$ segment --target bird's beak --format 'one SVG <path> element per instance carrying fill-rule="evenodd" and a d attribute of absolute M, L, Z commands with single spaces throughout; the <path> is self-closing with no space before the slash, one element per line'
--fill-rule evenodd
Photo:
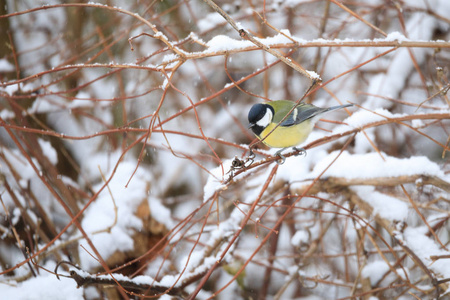
<path fill-rule="evenodd" d="M 250 129 L 256 125 L 255 123 L 250 123 L 250 126 L 249 124 L 248 129 Z"/>

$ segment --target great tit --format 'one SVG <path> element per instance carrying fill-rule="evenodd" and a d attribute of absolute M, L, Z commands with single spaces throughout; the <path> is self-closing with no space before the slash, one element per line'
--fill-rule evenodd
<path fill-rule="evenodd" d="M 315 124 L 323 113 L 342 108 L 352 106 L 352 104 L 339 105 L 328 108 L 320 108 L 310 104 L 301 103 L 297 105 L 295 102 L 287 100 L 278 100 L 260 104 L 256 104 L 252 106 L 248 114 L 248 120 L 252 131 L 263 143 L 272 148 L 284 148 L 276 153 L 278 154 L 287 147 L 294 147 L 305 141 L 312 130 Z M 287 117 L 286 116 L 293 107 L 295 107 Z M 275 127 L 275 131 L 271 132 Z"/>

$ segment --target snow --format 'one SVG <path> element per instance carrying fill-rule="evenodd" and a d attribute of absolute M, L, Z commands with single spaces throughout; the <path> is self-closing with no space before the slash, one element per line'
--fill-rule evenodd
<path fill-rule="evenodd" d="M 377 108 L 372 111 L 364 110 L 360 110 L 355 112 L 350 116 L 346 118 L 343 122 L 354 128 L 360 128 L 368 124 L 375 123 L 375 122 L 384 121 L 388 119 L 402 117 L 407 115 L 405 114 L 394 114 L 387 110 L 382 108 Z M 345 126 L 340 126 L 333 130 L 334 133 L 342 132 L 349 129 Z"/>
<path fill-rule="evenodd" d="M 289 30 L 285 29 L 281 29 L 279 33 L 271 37 L 263 38 L 265 39 L 258 38 L 256 39 L 265 45 L 268 46 L 279 44 L 289 43 L 293 43 L 293 39 Z"/>
<path fill-rule="evenodd" d="M 68 107 L 72 109 L 75 108 L 87 107 L 91 107 L 93 106 L 93 102 L 89 100 L 92 98 L 87 92 L 80 91 L 75 97 L 75 99 L 71 101 L 68 105 Z"/>
<path fill-rule="evenodd" d="M 309 71 L 307 69 L 306 71 L 310 76 L 311 78 L 316 79 L 320 79 L 320 75 L 313 71 Z"/>
<path fill-rule="evenodd" d="M 219 166 L 210 171 L 210 174 L 204 187 L 203 194 L 203 201 L 205 202 L 209 200 L 214 194 L 217 191 L 224 189 L 226 189 L 226 187 L 223 183 L 223 170 L 227 171 L 231 169 L 233 159 L 228 159 L 230 160 L 223 161 L 223 162 L 222 166 Z"/>
<path fill-rule="evenodd" d="M 400 87 L 404 85 L 414 67 L 414 64 L 411 59 L 407 48 L 403 48 L 395 52 L 389 68 L 386 73 L 377 75 L 371 83 L 368 89 L 368 93 L 395 98 L 403 91 Z M 431 32 L 424 29 L 435 27 L 435 19 L 425 14 L 419 12 L 412 15 L 406 24 L 409 39 L 414 40 L 430 40 L 432 37 Z M 416 59 L 418 64 L 419 64 L 425 59 L 426 55 L 431 53 L 429 49 L 419 49 L 421 48 L 412 50 Z M 369 96 L 364 105 L 366 108 L 374 108 L 379 107 L 379 102 L 375 97 Z M 404 41 L 408 39 L 398 32 L 391 32 L 385 40 L 395 40 Z"/>
<path fill-rule="evenodd" d="M 161 203 L 161 200 L 155 197 L 148 197 L 148 202 L 151 214 L 153 219 L 154 219 L 158 222 L 165 225 L 166 228 L 172 228 L 176 225 L 174 221 L 172 220 L 171 215 L 171 211 Z"/>
<path fill-rule="evenodd" d="M 302 230 L 298 230 L 291 239 L 291 243 L 293 246 L 300 247 L 302 243 L 308 243 L 310 237 L 307 231 Z"/>
<path fill-rule="evenodd" d="M 219 51 L 228 51 L 242 48 L 254 46 L 253 42 L 248 41 L 240 40 L 233 39 L 227 36 L 223 35 L 217 35 L 207 42 L 208 49 L 203 52 L 211 53 Z"/>
<path fill-rule="evenodd" d="M 4 109 L 0 111 L 0 118 L 4 120 L 6 120 L 14 118 L 15 116 L 14 112 L 11 111 L 7 109 Z"/>
<path fill-rule="evenodd" d="M 1 59 L 0 60 L 0 72 L 11 72 L 15 70 L 15 69 L 14 65 L 10 63 L 7 59 L 3 58 Z"/>
<path fill-rule="evenodd" d="M 450 260 L 445 258 L 434 261 L 429 257 L 434 256 L 446 256 L 450 255 L 450 252 L 442 249 L 438 243 L 431 238 L 426 235 L 428 232 L 428 228 L 424 226 L 419 227 L 410 227 L 406 228 L 403 235 L 405 244 L 407 246 L 421 259 L 425 266 L 437 274 L 439 279 L 450 278 Z"/>
<path fill-rule="evenodd" d="M 284 0 L 286 1 L 282 1 L 282 4 L 287 7 L 290 7 L 291 8 L 296 6 L 302 3 L 306 2 L 306 0 Z"/>
<path fill-rule="evenodd" d="M 114 176 L 108 185 L 111 195 L 107 189 L 103 189 L 96 200 L 90 205 L 84 214 L 84 217 L 81 223 L 85 231 L 90 234 L 91 241 L 105 260 L 117 251 L 128 251 L 133 249 L 134 243 L 132 238 L 134 230 L 139 230 L 142 226 L 142 222 L 135 214 L 138 207 L 147 197 L 147 193 L 150 176 L 143 168 L 139 168 L 127 188 L 125 184 L 132 174 L 135 168 L 135 162 L 125 161 L 119 164 Z M 85 251 L 80 251 L 80 256 L 81 264 L 84 269 L 89 270 L 99 265 L 97 261 L 92 258 L 90 254 Z M 105 184 L 102 182 L 93 188 L 98 191 Z M 103 166 L 102 172 L 112 169 L 107 166 Z M 88 248 L 89 248 L 83 239 L 79 243 Z M 107 178 L 111 177 L 111 170 L 104 176 Z M 112 226 L 110 232 L 104 231 Z M 117 215 L 116 214 L 114 206 L 117 206 Z M 115 160 L 111 160 L 110 163 L 115 163 Z M 160 213 L 156 209 L 155 214 Z M 114 223 L 117 216 L 117 224 Z"/>
<path fill-rule="evenodd" d="M 4 87 L 0 87 L 0 92 L 3 92 L 11 96 L 15 94 L 14 93 L 20 90 L 20 85 L 18 84 L 9 84 Z"/>
<path fill-rule="evenodd" d="M 56 100 L 56 98 L 46 97 L 41 97 L 37 96 L 35 101 L 33 101 L 32 106 L 26 111 L 30 114 L 45 113 L 52 112 L 56 112 L 61 110 L 61 105 L 65 104 L 60 100 Z M 55 104 L 59 104 L 60 105 L 55 105 Z"/>
<path fill-rule="evenodd" d="M 225 24 L 225 21 L 222 16 L 217 13 L 211 13 L 209 14 L 208 14 L 203 18 L 198 21 L 198 26 L 202 32 L 208 31 L 212 29 L 221 24 Z"/>
<path fill-rule="evenodd" d="M 328 43 L 337 44 L 341 43 L 342 44 L 349 42 L 355 43 L 358 42 L 362 43 L 367 42 L 374 42 L 376 43 L 398 41 L 398 42 L 409 41 L 425 41 L 428 39 L 420 39 L 422 38 L 412 39 L 408 38 L 399 32 L 395 31 L 390 33 L 384 38 L 380 38 L 372 40 L 364 39 L 349 39 L 351 38 L 327 40 L 322 38 L 310 40 L 307 40 L 291 35 L 290 31 L 286 29 L 281 29 L 279 33 L 273 36 L 264 38 L 255 38 L 261 43 L 269 47 L 280 44 L 289 44 L 296 43 L 301 45 L 311 43 L 320 43 L 325 45 Z M 255 45 L 250 41 L 234 39 L 225 35 L 217 35 L 207 42 L 208 49 L 203 52 L 205 53 L 209 53 L 221 51 L 227 51 L 243 49 L 247 47 L 251 47 Z M 395 68 L 389 68 L 392 70 L 398 70 L 400 75 L 404 75 L 406 70 Z M 398 55 L 403 58 L 397 62 L 404 62 L 404 55 Z M 313 75 L 320 76 L 313 71 L 308 71 Z M 417 37 L 423 37 L 421 33 L 417 33 Z M 400 49 L 399 52 L 408 51 L 405 49 Z M 317 79 L 321 77 L 313 77 Z M 391 76 L 390 77 L 395 78 L 395 76 Z M 208 29 L 208 26 L 204 27 Z M 384 79 L 387 76 L 383 76 Z M 404 76 L 400 76 L 400 79 Z"/>
<path fill-rule="evenodd" d="M 55 149 L 54 149 L 49 141 L 41 140 L 43 139 L 38 139 L 38 142 L 41 148 L 43 153 L 49 160 L 52 164 L 57 164 L 58 160 L 57 153 Z"/>
<path fill-rule="evenodd" d="M 357 133 L 354 140 L 341 152 L 347 136 L 309 149 L 306 156 L 289 157 L 283 165 L 264 162 L 265 154 L 272 155 L 279 149 L 260 150 L 255 158 L 258 168 L 249 167 L 236 177 L 230 171 L 234 155 L 240 158 L 253 137 L 246 129 L 248 108 L 258 100 L 245 91 L 272 99 L 300 98 L 308 87 L 302 75 L 293 75 L 281 64 L 255 75 L 276 58 L 256 48 L 252 42 L 240 38 L 224 19 L 201 1 L 185 3 L 160 11 L 160 5 L 148 12 L 136 4 L 120 0 L 114 3 L 157 23 L 155 35 L 136 38 L 131 52 L 125 40 L 143 32 L 134 18 L 109 10 L 106 15 L 122 26 L 110 36 L 107 30 L 100 46 L 94 46 L 99 37 L 92 13 L 103 15 L 106 5 L 88 9 L 79 44 L 68 39 L 71 27 L 67 8 L 44 9 L 9 18 L 22 78 L 31 77 L 20 84 L 14 83 L 16 65 L 11 63 L 12 53 L 0 59 L 1 81 L 0 96 L 8 97 L 24 108 L 18 116 L 6 101 L 0 100 L 0 117 L 8 124 L 25 127 L 20 121 L 25 118 L 34 129 L 54 130 L 65 148 L 57 149 L 44 132 L 36 138 L 49 163 L 59 171 L 57 183 L 66 185 L 81 209 L 99 192 L 79 220 L 104 260 L 112 259 L 116 253 L 134 255 L 137 233 L 149 234 L 145 219 L 162 225 L 168 234 L 163 242 L 165 248 L 139 258 L 143 275 L 130 279 L 136 283 L 158 282 L 163 286 L 181 286 L 183 280 L 203 274 L 224 257 L 214 274 L 208 291 L 202 290 L 197 298 L 233 299 L 242 297 L 240 285 L 234 282 L 219 296 L 212 293 L 230 282 L 233 274 L 225 273 L 225 263 L 234 263 L 237 272 L 253 254 L 253 260 L 242 273 L 248 291 L 259 291 L 267 267 L 254 264 L 274 262 L 267 297 L 272 299 L 286 282 L 286 276 L 299 275 L 303 278 L 322 278 L 331 284 L 318 283 L 304 299 L 348 298 L 354 285 L 359 289 L 357 261 L 367 261 L 360 274 L 374 285 L 392 268 L 396 270 L 385 277 L 378 287 L 388 287 L 387 296 L 396 292 L 391 283 L 414 283 L 427 276 L 408 259 L 399 267 L 389 252 L 392 246 L 399 256 L 409 254 L 394 242 L 396 238 L 413 252 L 438 279 L 450 278 L 449 259 L 432 260 L 431 256 L 450 255 L 431 234 L 396 181 L 411 176 L 403 186 L 431 226 L 442 225 L 437 233 L 445 245 L 449 244 L 448 223 L 441 224 L 448 216 L 448 196 L 441 186 L 423 185 L 422 176 L 432 176 L 449 183 L 448 155 L 442 159 L 442 147 L 409 128 L 396 124 L 373 126 Z M 314 0 L 289 0 L 251 6 L 244 0 L 227 5 L 237 26 L 254 34 L 259 42 L 282 54 L 295 50 L 288 60 L 298 62 L 312 78 L 337 79 L 315 92 L 312 103 L 323 107 L 349 102 L 359 104 L 350 109 L 350 116 L 343 110 L 329 117 L 343 124 L 321 122 L 305 143 L 393 119 L 418 114 L 418 119 L 406 123 L 448 147 L 448 120 L 425 119 L 426 114 L 449 114 L 446 95 L 437 95 L 419 109 L 384 99 L 388 97 L 418 104 L 440 89 L 446 78 L 438 78 L 429 66 L 442 68 L 449 57 L 448 48 L 398 48 L 366 65 L 362 64 L 390 48 L 377 48 L 376 43 L 430 41 L 439 33 L 442 43 L 447 43 L 449 24 L 440 18 L 450 9 L 449 0 L 403 1 L 405 28 L 401 28 L 397 11 L 390 6 L 384 15 L 372 14 L 384 1 L 371 0 L 351 7 L 369 22 L 377 21 L 387 33 L 387 37 L 372 39 L 374 31 L 334 5 L 330 5 L 330 14 L 323 32 L 319 32 L 324 11 Z M 66 200 L 64 195 L 44 172 L 43 164 L 26 148 L 29 161 L 4 129 L 0 127 L 0 196 L 5 208 L 0 205 L 0 258 L 7 268 L 25 259 L 12 236 L 3 209 L 7 209 L 12 222 L 28 247 L 27 234 L 37 242 L 33 251 L 44 246 L 46 242 L 26 222 L 34 222 L 49 233 L 37 202 L 54 224 L 57 233 L 71 221 L 54 195 Z M 29 265 L 14 270 L 14 277 L 0 276 L 0 299 L 77 299 L 102 297 L 92 288 L 77 288 L 74 280 L 62 277 L 60 281 L 41 269 L 37 277 L 23 277 L 30 274 Z M 93 273 L 100 266 L 76 226 L 71 226 L 36 262 L 52 270 L 58 256 L 48 255 L 54 251 L 64 260 L 69 260 L 63 247 L 70 247 L 71 259 L 80 264 L 83 274 Z M 319 175 L 324 186 L 335 179 L 358 183 L 338 190 L 322 190 L 300 200 L 286 219 L 280 219 L 300 187 L 310 185 Z M 308 259 L 308 265 L 299 264 L 299 250 L 310 246 L 317 240 L 320 245 Z M 225 58 L 232 78 L 250 78 L 236 89 L 230 84 L 223 65 Z M 198 133 L 199 123 L 219 159 L 215 158 L 205 139 L 185 136 L 181 133 Z M 33 1 L 16 2 L 7 9 L 27 10 L 37 7 Z M 280 298 L 292 298 L 299 283 L 295 279 Z M 277 241 L 276 253 L 271 253 L 270 242 L 262 244 L 269 232 Z M 195 103 L 198 117 L 191 111 L 178 115 L 181 110 L 190 107 L 186 95 Z M 395 229 L 395 236 L 388 230 L 379 230 L 380 217 Z M 162 103 L 155 127 L 149 127 L 149 119 Z M 12 129 L 19 142 L 31 132 Z M 370 47 L 343 47 L 350 42 L 371 43 Z M 116 61 L 130 69 L 109 69 Z M 155 129 L 143 145 L 146 128 Z M 185 28 L 178 28 L 179 21 L 173 15 L 186 20 Z M 57 160 L 66 153 L 73 164 Z M 160 38 L 173 46 L 179 44 L 177 54 Z M 21 100 L 29 91 L 37 91 L 29 99 Z M 265 18 L 276 30 L 270 30 L 260 17 Z M 164 67 L 172 82 L 160 75 Z M 128 280 L 129 276 L 114 274 L 117 279 Z M 276 172 L 265 190 L 272 169 Z M 308 47 L 310 43 L 321 43 L 323 47 Z M 184 288 L 191 293 L 197 283 Z M 180 69 L 168 70 L 179 62 Z M 294 17 L 288 20 L 287 7 Z M 371 184 L 392 180 L 386 185 Z M 250 216 L 250 207 L 259 200 Z M 353 201 L 355 195 L 365 203 Z M 354 68 L 347 76 L 338 76 Z M 69 139 L 71 135 L 85 140 Z M 371 216 L 364 212 L 370 206 Z M 183 92 L 175 92 L 171 84 Z M 240 236 L 230 244 L 236 233 Z"/>
<path fill-rule="evenodd" d="M 375 191 L 375 188 L 371 186 L 360 186 L 358 187 L 352 187 L 352 190 L 356 192 L 359 197 L 373 208 L 373 214 L 392 222 L 401 221 L 406 221 L 408 214 L 408 205 L 405 203 L 394 197 Z"/>
<path fill-rule="evenodd" d="M 322 160 L 318 161 L 314 169 L 311 174 L 312 177 L 319 176 L 329 165 L 330 167 L 325 174 L 326 177 L 340 177 L 348 179 L 364 179 L 388 177 L 423 175 L 443 177 L 444 175 L 438 164 L 431 161 L 426 157 L 420 156 L 405 158 L 398 158 L 389 156 L 384 153 L 379 154 L 375 152 L 364 154 L 351 154 L 345 150 L 334 163 L 330 166 L 333 160 L 339 155 L 340 151 L 334 151 Z"/>
<path fill-rule="evenodd" d="M 73 279 L 62 277 L 59 281 L 55 275 L 44 272 L 44 274 L 29 279 L 20 283 L 10 285 L 2 284 L 0 289 L 1 291 L 1 299 L 33 300 L 50 299 L 61 300 L 77 300 L 84 299 L 83 294 L 83 289 L 78 289 L 76 283 Z"/>
<path fill-rule="evenodd" d="M 362 276 L 369 279 L 372 286 L 379 282 L 383 277 L 385 277 L 383 280 L 382 285 L 386 287 L 386 283 L 390 283 L 396 281 L 397 275 L 403 279 L 408 281 L 409 275 L 409 271 L 406 267 L 400 268 L 395 268 L 395 276 L 393 272 L 389 273 L 389 272 L 395 262 L 389 263 L 391 264 L 391 268 L 389 266 L 384 260 L 376 260 L 378 261 L 373 261 L 366 264 L 363 269 L 361 273 Z"/>
<path fill-rule="evenodd" d="M 390 33 L 383 39 L 381 40 L 388 41 L 399 41 L 401 43 L 403 41 L 409 41 L 409 39 L 399 32 L 395 31 Z M 379 39 L 375 39 L 375 41 L 379 41 Z"/>
<path fill-rule="evenodd" d="M 412 120 L 412 126 L 415 128 L 420 128 L 424 126 L 425 124 L 422 120 L 418 119 L 414 120 Z"/>
<path fill-rule="evenodd" d="M 389 267 L 384 260 L 378 260 L 372 262 L 365 265 L 362 271 L 362 276 L 365 278 L 369 278 L 371 283 L 373 285 L 379 281 L 385 274 L 385 273 L 389 271 Z"/>
<path fill-rule="evenodd" d="M 179 60 L 179 56 L 175 54 L 171 53 L 172 54 L 167 54 L 163 57 L 162 62 L 162 64 L 167 64 L 169 62 Z"/>
<path fill-rule="evenodd" d="M 328 154 L 322 149 L 308 150 L 306 156 L 293 157 L 289 157 L 285 164 L 281 165 L 278 172 L 277 178 L 293 183 L 293 187 L 300 185 L 303 180 L 310 180 L 320 175 L 325 169 L 326 171 L 321 178 L 335 177 L 350 180 L 354 179 L 358 180 L 384 178 L 406 176 L 436 176 L 445 179 L 445 175 L 438 164 L 431 161 L 426 157 L 422 156 L 415 156 L 407 158 L 396 158 L 383 153 L 372 152 L 359 154 L 352 154 L 347 151 L 334 151 Z M 338 155 L 338 159 L 334 161 Z"/>

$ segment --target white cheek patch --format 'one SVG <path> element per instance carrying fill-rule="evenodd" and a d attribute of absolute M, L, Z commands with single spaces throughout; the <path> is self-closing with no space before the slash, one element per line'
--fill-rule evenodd
<path fill-rule="evenodd" d="M 273 115 L 271 110 L 267 108 L 266 111 L 265 115 L 261 119 L 256 122 L 256 126 L 257 125 L 264 128 L 268 126 L 272 120 Z"/>

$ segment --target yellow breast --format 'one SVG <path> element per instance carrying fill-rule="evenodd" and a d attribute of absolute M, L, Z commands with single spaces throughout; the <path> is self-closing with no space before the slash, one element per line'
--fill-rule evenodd
<path fill-rule="evenodd" d="M 313 126 L 310 121 L 305 121 L 300 124 L 292 126 L 287 127 L 279 126 L 269 135 L 268 134 L 275 128 L 276 124 L 272 123 L 267 126 L 258 137 L 261 140 L 267 136 L 267 138 L 263 140 L 263 143 L 270 147 L 275 148 L 284 148 L 296 146 L 305 141 L 309 134 L 311 133 Z"/>

